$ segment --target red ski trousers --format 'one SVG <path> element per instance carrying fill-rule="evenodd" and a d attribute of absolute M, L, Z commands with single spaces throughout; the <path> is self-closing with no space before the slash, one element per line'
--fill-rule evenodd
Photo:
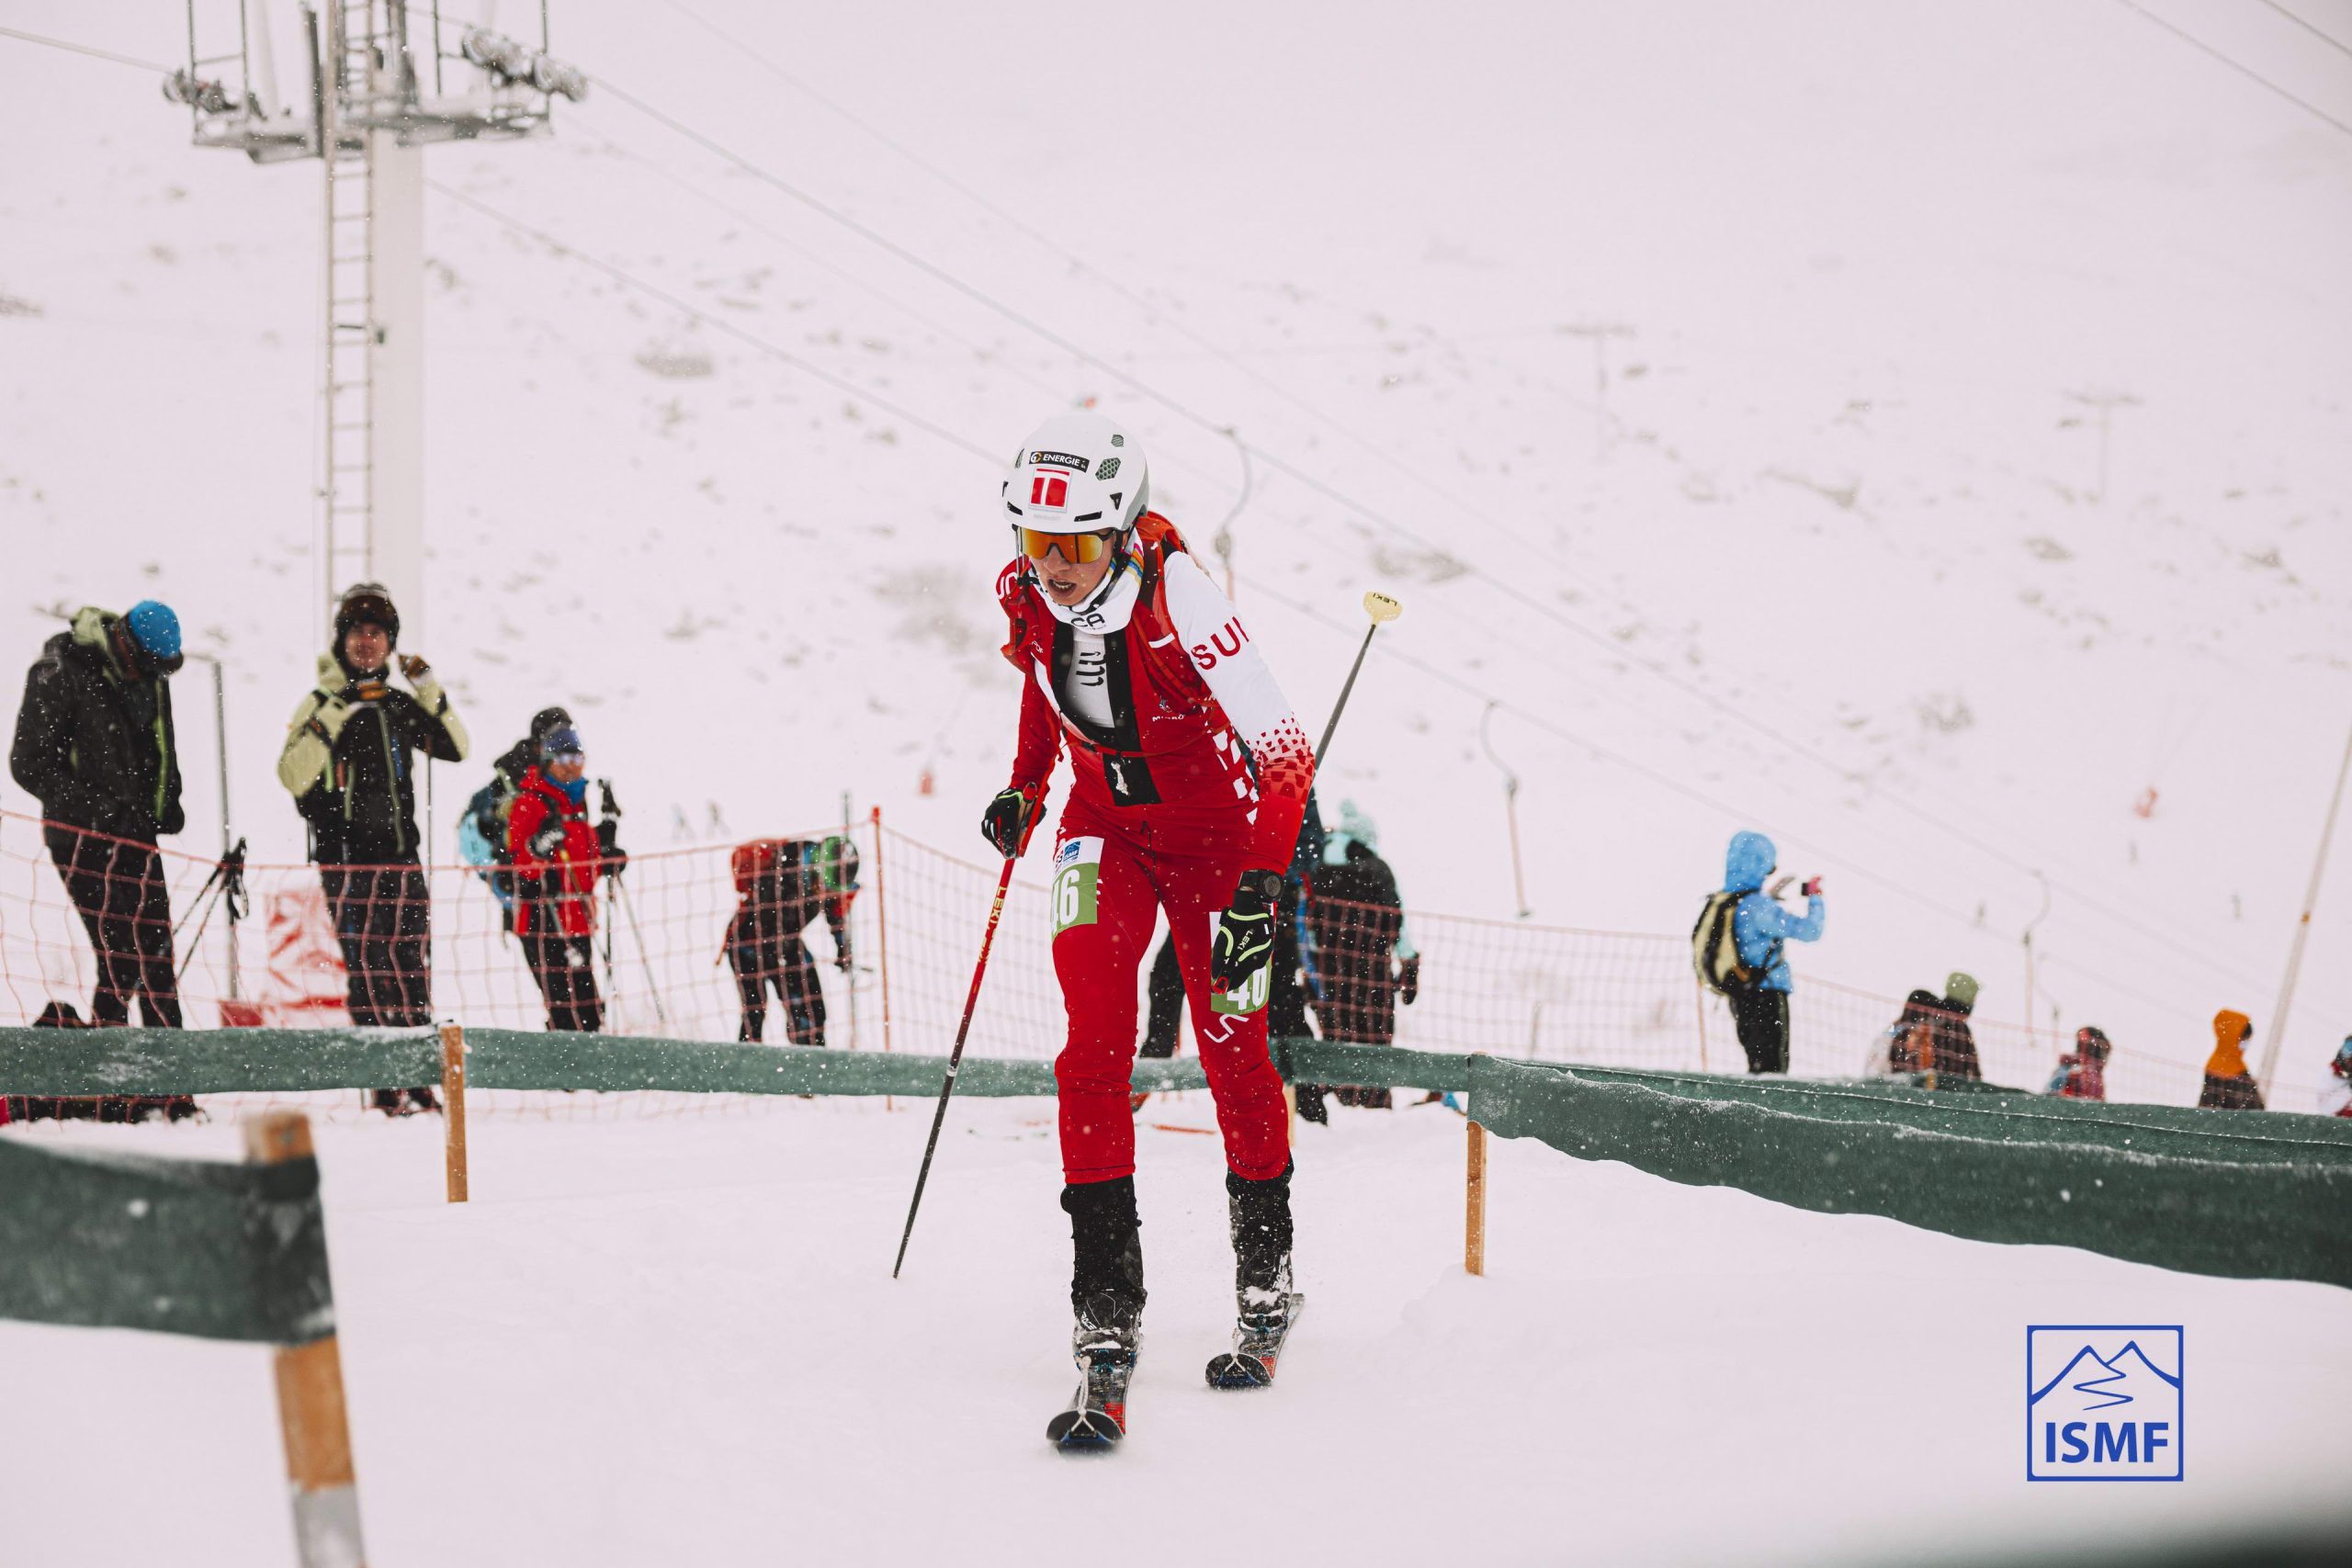
<path fill-rule="evenodd" d="M 1268 1016 L 1261 987 L 1254 1010 L 1238 1013 L 1211 991 L 1208 973 L 1214 920 L 1229 904 L 1241 873 L 1250 829 L 1246 806 L 1207 805 L 1116 807 L 1080 798 L 1066 807 L 1057 840 L 1052 888 L 1053 953 L 1069 1023 L 1066 1044 L 1056 1062 L 1064 1179 L 1072 1186 L 1125 1178 L 1136 1169 L 1130 1076 L 1138 1043 L 1138 976 L 1160 908 L 1169 916 L 1200 1050 L 1232 1172 L 1253 1181 L 1280 1177 L 1289 1161 L 1288 1114 L 1281 1080 L 1268 1052 Z"/>

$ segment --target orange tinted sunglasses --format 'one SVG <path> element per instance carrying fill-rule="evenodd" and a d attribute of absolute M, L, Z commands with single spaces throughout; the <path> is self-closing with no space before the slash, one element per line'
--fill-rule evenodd
<path fill-rule="evenodd" d="M 1029 559 L 1042 561 L 1052 550 L 1058 548 L 1066 561 L 1074 564 L 1091 564 L 1107 553 L 1116 530 L 1087 533 L 1046 533 L 1015 525 L 1021 552 Z"/>

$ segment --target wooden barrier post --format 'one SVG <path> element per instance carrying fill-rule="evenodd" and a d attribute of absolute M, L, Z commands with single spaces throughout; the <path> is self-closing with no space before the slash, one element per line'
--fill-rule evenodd
<path fill-rule="evenodd" d="M 445 1122 L 447 1201 L 454 1204 L 469 1200 L 469 1185 L 465 1095 L 466 1084 L 466 1046 L 462 1026 L 453 1023 L 441 1026 L 442 1079 Z"/>
<path fill-rule="evenodd" d="M 290 1487 L 300 1563 L 305 1568 L 364 1568 L 365 1557 L 337 1337 L 332 1333 L 307 1344 L 274 1349 L 274 1370 Z M 300 1111 L 275 1111 L 245 1123 L 245 1144 L 250 1161 L 266 1165 L 314 1157 L 308 1121 Z"/>
<path fill-rule="evenodd" d="M 1485 1128 L 1475 1120 L 1467 1122 L 1467 1145 L 1464 1269 L 1469 1275 L 1483 1277 L 1485 1270 L 1487 1201 L 1487 1136 Z"/>

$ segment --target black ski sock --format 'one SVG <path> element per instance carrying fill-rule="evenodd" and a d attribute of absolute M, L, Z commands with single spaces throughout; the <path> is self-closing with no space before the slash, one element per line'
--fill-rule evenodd
<path fill-rule="evenodd" d="M 1074 1312 L 1107 1326 L 1132 1327 L 1138 1322 L 1146 1297 L 1133 1177 L 1129 1176 L 1108 1181 L 1065 1186 L 1060 1205 L 1070 1215 L 1074 1258 L 1071 1296 Z"/>
<path fill-rule="evenodd" d="M 1291 1258 L 1294 1235 L 1289 1187 L 1295 1166 L 1293 1162 L 1276 1178 L 1251 1181 L 1230 1171 L 1227 1173 L 1231 1234 L 1236 1258 L 1237 1292 L 1288 1292 L 1291 1287 Z"/>

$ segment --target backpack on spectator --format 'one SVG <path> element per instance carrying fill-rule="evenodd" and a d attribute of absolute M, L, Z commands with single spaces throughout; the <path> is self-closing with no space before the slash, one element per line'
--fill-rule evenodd
<path fill-rule="evenodd" d="M 1750 891 L 1721 891 L 1709 896 L 1692 930 L 1694 970 L 1702 985 L 1714 993 L 1729 997 L 1752 995 L 1779 959 L 1781 944 L 1774 942 L 1759 964 L 1751 967 L 1741 961 L 1736 935 L 1736 916 L 1740 904 Z"/>

